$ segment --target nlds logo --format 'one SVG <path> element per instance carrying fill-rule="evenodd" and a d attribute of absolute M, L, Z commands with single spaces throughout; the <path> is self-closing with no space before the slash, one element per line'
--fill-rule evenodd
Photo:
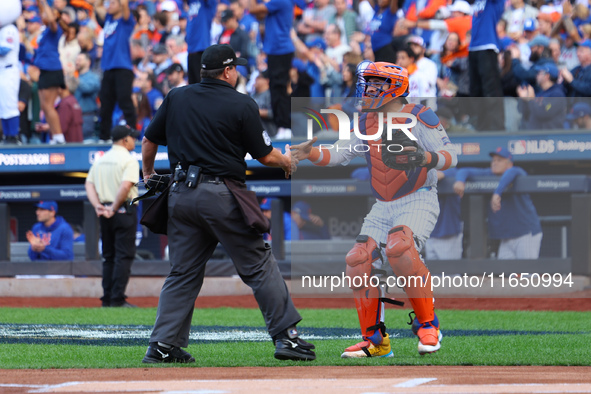
<path fill-rule="evenodd" d="M 508 146 L 509 144 L 509 150 L 513 155 L 528 154 L 550 154 L 555 151 L 555 147 L 554 140 L 510 140 Z"/>

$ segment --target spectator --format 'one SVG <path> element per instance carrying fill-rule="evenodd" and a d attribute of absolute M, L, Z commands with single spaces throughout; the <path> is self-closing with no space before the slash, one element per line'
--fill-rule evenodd
<path fill-rule="evenodd" d="M 514 42 L 506 33 L 507 23 L 504 19 L 500 19 L 497 24 L 496 28 L 498 39 L 499 47 L 497 48 L 501 51 L 505 51 L 510 45 L 515 44 L 515 40 Z"/>
<path fill-rule="evenodd" d="M 236 53 L 236 56 L 245 58 L 249 57 L 249 52 L 248 54 L 250 39 L 248 35 L 239 25 L 238 20 L 234 13 L 231 9 L 227 9 L 222 12 L 221 19 L 223 30 L 217 43 L 230 45 Z"/>
<path fill-rule="evenodd" d="M 263 126 L 269 136 L 274 138 L 277 133 L 277 129 L 275 124 L 273 121 L 273 116 L 269 86 L 269 75 L 268 70 L 263 71 L 257 75 L 255 83 L 255 93 L 251 96 L 257 103 L 259 107 L 259 112 Z"/>
<path fill-rule="evenodd" d="M 37 15 L 35 15 L 30 18 L 26 20 L 26 38 L 24 42 L 28 54 L 32 56 L 35 52 L 37 50 L 40 38 L 39 37 L 42 30 L 42 19 Z"/>
<path fill-rule="evenodd" d="M 418 69 L 416 63 L 416 53 L 408 47 L 398 51 L 397 55 L 396 64 L 407 69 L 409 77 L 408 97 L 415 98 L 433 97 L 433 90 L 429 88 L 427 80 L 424 76 Z"/>
<path fill-rule="evenodd" d="M 341 33 L 341 45 L 348 45 L 350 37 L 356 32 L 359 31 L 357 21 L 358 16 L 356 12 L 348 8 L 347 0 L 335 0 L 334 3 L 336 13 L 328 21 L 329 25 L 335 24 Z"/>
<path fill-rule="evenodd" d="M 135 20 L 131 15 L 127 0 L 110 0 L 108 10 L 104 10 L 104 7 L 97 8 L 97 13 L 106 14 L 104 29 L 104 45 L 101 66 L 104 71 L 100 93 L 101 107 L 100 113 L 101 125 L 99 139 L 104 142 L 110 141 L 110 134 L 112 126 L 112 116 L 116 104 L 118 104 L 124 115 L 126 123 L 131 127 L 136 127 L 136 116 L 134 106 L 131 98 L 134 75 L 132 69 L 130 46 L 130 38 L 135 25 Z"/>
<path fill-rule="evenodd" d="M 221 34 L 223 30 L 223 27 L 221 23 L 221 15 L 228 7 L 226 3 L 220 2 L 217 6 L 216 11 L 211 24 L 211 31 L 210 36 L 211 46 L 217 43 Z"/>
<path fill-rule="evenodd" d="M 577 129 L 591 130 L 591 107 L 588 103 L 584 102 L 579 102 L 574 105 L 572 109 L 566 118 L 575 125 Z"/>
<path fill-rule="evenodd" d="M 441 54 L 440 60 L 441 64 L 441 70 L 437 82 L 440 92 L 443 90 L 448 90 L 450 81 L 456 88 L 455 97 L 469 97 L 469 75 L 468 52 L 468 47 L 460 41 L 460 38 L 457 33 L 449 33 L 444 45 L 444 48 Z M 445 96 L 443 93 L 439 95 Z"/>
<path fill-rule="evenodd" d="M 591 67 L 589 67 L 591 64 L 591 40 L 587 39 L 578 45 L 577 54 L 580 64 L 571 71 L 563 68 L 560 73 L 563 78 L 564 84 L 570 96 L 579 97 L 587 97 L 591 96 Z"/>
<path fill-rule="evenodd" d="M 437 75 L 438 75 L 437 66 L 433 61 L 425 56 L 426 47 L 423 38 L 416 36 L 410 36 L 407 42 L 411 50 L 415 53 L 416 57 L 415 63 L 417 67 L 417 72 L 419 72 L 424 81 L 424 89 L 421 97 L 436 97 Z"/>
<path fill-rule="evenodd" d="M 155 82 L 154 86 L 160 90 L 164 90 L 164 85 L 166 81 L 166 72 L 172 63 L 172 61 L 168 55 L 168 51 L 165 45 L 160 43 L 152 48 L 152 62 L 147 66 L 152 69 L 143 71 L 150 71 L 155 77 Z"/>
<path fill-rule="evenodd" d="M 511 47 L 512 57 L 513 55 L 512 68 L 516 77 L 521 83 L 525 83 L 534 86 L 536 85 L 537 72 L 535 69 L 536 66 L 541 66 L 547 63 L 553 63 L 548 47 L 550 41 L 548 37 L 542 35 L 538 35 L 527 44 L 531 49 L 531 53 L 529 57 L 532 67 L 526 70 L 519 59 L 520 55 L 519 50 L 515 47 Z"/>
<path fill-rule="evenodd" d="M 304 37 L 305 40 L 313 40 L 322 36 L 330 20 L 335 18 L 336 12 L 335 6 L 330 3 L 330 0 L 314 0 L 314 8 L 309 8 L 304 10 L 301 21 L 297 26 L 297 32 Z"/>
<path fill-rule="evenodd" d="M 36 215 L 38 221 L 31 230 L 26 233 L 27 240 L 30 244 L 28 252 L 30 259 L 34 261 L 41 260 L 73 260 L 73 234 L 71 228 L 62 216 L 57 216 L 58 206 L 55 201 L 40 201 L 37 205 Z"/>
<path fill-rule="evenodd" d="M 54 106 L 56 100 L 59 95 L 59 88 L 65 88 L 64 76 L 58 52 L 58 42 L 63 32 L 56 16 L 57 12 L 47 5 L 46 0 L 39 0 L 38 4 L 45 24 L 46 28 L 39 37 L 38 48 L 35 54 L 34 64 L 41 70 L 38 83 L 41 106 L 47 120 L 51 134 L 51 144 L 61 144 L 66 143 L 61 129 L 59 117 Z"/>
<path fill-rule="evenodd" d="M 187 84 L 185 80 L 185 73 L 183 67 L 178 63 L 173 63 L 167 71 L 167 78 L 169 90 L 179 87 L 186 86 Z"/>
<path fill-rule="evenodd" d="M 283 211 L 284 236 L 284 240 L 292 240 L 291 231 L 292 233 L 292 219 L 290 213 Z M 272 201 L 278 200 L 275 198 L 264 197 L 261 202 L 260 207 L 263 213 L 269 220 L 271 223 L 272 215 Z M 264 240 L 269 241 L 271 240 L 271 234 L 266 232 L 263 236 Z"/>
<path fill-rule="evenodd" d="M 548 62 L 538 66 L 534 66 L 534 71 L 537 71 L 536 81 L 539 88 L 537 93 L 534 93 L 534 88 L 530 85 L 517 87 L 518 96 L 525 100 L 521 102 L 523 119 L 527 119 L 525 124 L 526 128 L 531 130 L 550 129 L 562 129 L 563 127 L 566 115 L 566 100 L 560 98 L 565 98 L 564 87 L 560 84 L 556 84 L 558 76 L 558 68 L 552 63 Z M 540 99 L 532 100 L 535 96 Z"/>
<path fill-rule="evenodd" d="M 188 47 L 188 66 L 187 71 L 189 84 L 200 82 L 201 59 L 203 51 L 211 45 L 211 37 L 212 21 L 216 12 L 217 4 L 217 0 L 188 0 L 189 7 L 187 27 L 187 33 L 185 37 Z"/>
<path fill-rule="evenodd" d="M 440 214 L 434 228 L 426 242 L 425 251 L 427 260 L 458 260 L 462 258 L 463 246 L 463 223 L 461 219 L 461 201 L 459 196 L 454 194 L 446 195 L 438 194 L 440 209 Z M 437 176 L 439 182 L 446 177 L 454 178 L 458 169 L 452 168 L 445 171 L 437 171 Z"/>
<path fill-rule="evenodd" d="M 100 72 L 101 69 L 100 64 L 100 59 L 98 46 L 96 45 L 93 31 L 87 27 L 81 27 L 77 37 L 77 39 L 81 49 L 81 52 L 86 54 L 90 57 L 92 71 L 96 72 Z"/>
<path fill-rule="evenodd" d="M 346 63 L 343 68 L 342 72 L 342 76 L 343 84 L 341 91 L 341 97 L 356 97 L 356 88 L 357 78 L 356 69 L 357 65 L 352 63 Z"/>
<path fill-rule="evenodd" d="M 68 25 L 58 43 L 58 48 L 60 60 L 63 67 L 64 73 L 68 77 L 73 75 L 75 71 L 75 63 L 77 55 L 82 51 L 77 38 L 80 28 L 79 24 L 75 22 L 68 23 Z"/>
<path fill-rule="evenodd" d="M 20 113 L 19 118 L 19 128 L 21 137 L 25 137 L 24 141 L 31 143 L 32 132 L 31 127 L 31 122 L 29 118 L 29 103 L 32 98 L 32 88 L 31 83 L 27 80 L 27 76 L 23 73 L 21 73 L 19 90 L 18 97 L 18 109 Z M 17 138 L 17 145 L 19 140 Z M 21 143 L 23 141 L 21 138 Z"/>
<path fill-rule="evenodd" d="M 531 18 L 535 19 L 539 15 L 539 10 L 532 6 L 524 2 L 524 0 L 510 0 L 510 7 L 503 13 L 502 17 L 507 23 L 507 33 L 513 40 L 517 40 L 522 35 L 525 21 Z"/>
<path fill-rule="evenodd" d="M 265 18 L 265 32 L 263 44 L 263 50 L 267 55 L 267 61 L 269 73 L 271 98 L 274 120 L 278 129 L 277 138 L 286 139 L 291 138 L 290 97 L 288 90 L 290 76 L 289 72 L 294 54 L 294 46 L 290 37 L 291 26 L 294 16 L 292 2 L 287 0 L 271 0 L 260 4 L 255 0 L 250 1 L 250 13 L 260 19 Z"/>
<path fill-rule="evenodd" d="M 467 168 L 462 168 L 457 171 L 454 192 L 463 198 L 466 180 L 474 176 L 484 176 L 497 175 L 501 177 L 491 199 L 488 215 L 488 236 L 492 239 L 500 239 L 498 254 L 498 259 L 538 259 L 542 236 L 541 225 L 535 208 L 528 193 L 511 193 L 501 197 L 518 176 L 525 176 L 526 172 L 522 168 L 514 166 L 512 156 L 506 149 L 498 147 L 495 151 L 490 153 L 491 158 L 491 165 L 489 169 Z"/>
<path fill-rule="evenodd" d="M 547 13 L 539 13 L 537 18 L 538 22 L 538 33 L 547 37 L 551 37 L 552 33 L 553 25 L 553 19 L 551 15 Z"/>
<path fill-rule="evenodd" d="M 173 63 L 180 63 L 184 71 L 188 69 L 188 53 L 186 44 L 183 37 L 179 35 L 174 35 L 168 37 L 165 44 L 168 51 L 168 54 L 171 59 Z"/>
<path fill-rule="evenodd" d="M 139 73 L 136 79 L 136 90 L 140 89 L 135 100 L 136 102 L 139 121 L 141 126 L 141 130 L 145 130 L 150 121 L 162 103 L 164 98 L 161 92 L 155 87 L 156 81 L 155 77 L 153 73 L 144 71 Z"/>
<path fill-rule="evenodd" d="M 517 99 L 517 88 L 520 84 L 513 71 L 512 66 L 512 55 L 510 50 L 506 50 L 499 55 L 499 62 L 501 70 L 501 82 L 503 94 L 505 98 L 504 103 L 505 130 L 509 132 L 517 131 L 520 127 L 521 121 L 521 114 L 518 109 L 519 102 Z"/>
<path fill-rule="evenodd" d="M 409 28 L 416 28 L 442 31 L 446 33 L 456 33 L 459 37 L 461 42 L 466 42 L 466 36 L 472 27 L 472 12 L 470 4 L 466 1 L 462 0 L 456 0 L 453 4 L 447 7 L 452 16 L 443 20 L 439 19 L 418 20 L 414 21 L 406 20 L 404 24 Z"/>
<path fill-rule="evenodd" d="M 347 44 L 343 44 L 341 39 L 342 35 L 341 29 L 335 24 L 329 24 L 326 29 L 324 36 L 324 40 L 327 46 L 325 53 L 328 59 L 329 59 L 334 70 L 339 70 L 342 63 L 344 54 L 351 51 L 351 47 Z"/>
<path fill-rule="evenodd" d="M 303 201 L 298 201 L 292 206 L 291 215 L 292 220 L 295 224 L 292 228 L 292 240 L 313 240 L 330 239 L 330 235 L 324 221 L 319 216 L 312 213 L 310 205 Z"/>
<path fill-rule="evenodd" d="M 376 10 L 372 20 L 369 26 L 370 29 L 369 34 L 371 37 L 371 47 L 376 63 L 381 61 L 394 63 L 396 59 L 396 52 L 392 44 L 392 38 L 394 34 L 394 30 L 397 19 L 396 14 L 398 10 L 398 2 L 395 0 L 377 0 Z"/>
<path fill-rule="evenodd" d="M 83 141 L 83 134 L 82 130 L 83 126 L 83 117 L 82 110 L 78 102 L 72 92 L 75 91 L 75 86 L 71 79 L 67 79 L 66 89 L 61 89 L 60 95 L 61 99 L 56 108 L 65 140 L 69 143 Z"/>
<path fill-rule="evenodd" d="M 83 123 L 82 130 L 83 140 L 89 142 L 96 140 L 96 120 L 98 108 L 97 102 L 97 98 L 100 91 L 100 79 L 98 75 L 90 70 L 91 59 L 88 53 L 80 53 L 76 59 L 76 70 L 78 74 L 77 88 L 74 94 L 81 108 Z"/>
<path fill-rule="evenodd" d="M 498 65 L 497 54 L 499 52 L 496 26 L 504 9 L 504 0 L 479 0 L 474 4 L 473 13 L 471 40 L 469 46 L 470 97 L 502 97 L 502 91 L 500 73 Z M 493 99 L 485 105 L 487 111 L 478 111 L 472 107 L 472 112 L 479 115 L 476 127 L 477 131 L 494 130 L 502 130 L 504 126 L 504 111 L 502 101 Z M 478 106 L 483 106 L 485 100 L 478 100 Z"/>
<path fill-rule="evenodd" d="M 136 26 L 134 27 L 134 31 L 132 35 L 132 39 L 139 40 L 144 48 L 147 48 L 154 39 L 154 27 L 150 16 L 145 5 L 139 5 L 136 10 L 132 11 L 136 20 Z"/>

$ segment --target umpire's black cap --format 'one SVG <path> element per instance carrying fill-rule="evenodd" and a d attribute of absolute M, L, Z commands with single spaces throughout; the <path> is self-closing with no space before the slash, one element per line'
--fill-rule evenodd
<path fill-rule="evenodd" d="M 111 136 L 113 141 L 117 141 L 122 139 L 128 136 L 131 136 L 136 139 L 139 137 L 140 133 L 138 130 L 133 129 L 128 126 L 122 125 L 118 125 L 113 128 L 111 132 Z"/>
<path fill-rule="evenodd" d="M 244 66 L 248 64 L 247 60 L 243 58 L 237 58 L 235 53 L 231 46 L 225 44 L 221 45 L 213 45 L 209 47 L 203 52 L 202 59 L 202 69 L 209 70 L 221 69 L 231 65 L 240 65 Z"/>

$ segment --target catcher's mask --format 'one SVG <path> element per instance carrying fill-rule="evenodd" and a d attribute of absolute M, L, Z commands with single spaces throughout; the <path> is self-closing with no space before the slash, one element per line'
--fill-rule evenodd
<path fill-rule="evenodd" d="M 393 99 L 399 97 L 406 97 L 408 94 L 408 71 L 404 68 L 388 62 L 377 62 L 363 61 L 357 67 L 357 72 L 358 80 L 356 86 L 356 96 L 360 98 L 362 110 L 367 111 L 377 110 Z M 379 78 L 379 81 L 369 81 L 375 78 Z"/>

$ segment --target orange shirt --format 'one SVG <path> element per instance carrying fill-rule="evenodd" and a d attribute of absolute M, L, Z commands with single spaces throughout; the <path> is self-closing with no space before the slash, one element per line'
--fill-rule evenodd
<path fill-rule="evenodd" d="M 460 39 L 460 43 L 465 43 L 466 39 L 467 32 L 471 30 L 472 26 L 472 15 L 465 15 L 465 16 L 450 18 L 444 20 L 450 33 L 457 33 Z"/>

